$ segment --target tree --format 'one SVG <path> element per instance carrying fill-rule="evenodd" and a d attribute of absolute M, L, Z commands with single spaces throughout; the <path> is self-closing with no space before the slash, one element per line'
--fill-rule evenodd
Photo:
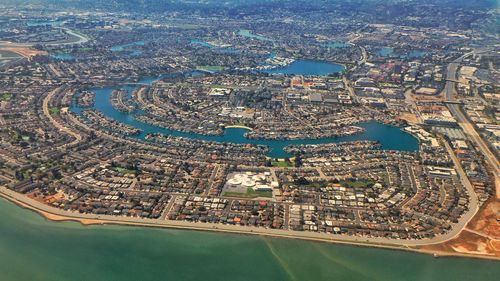
<path fill-rule="evenodd" d="M 61 179 L 62 177 L 62 176 L 59 170 L 57 169 L 52 169 L 51 172 L 53 178 L 56 179 Z"/>
<path fill-rule="evenodd" d="M 16 170 L 15 175 L 16 179 L 20 181 L 24 180 L 24 176 L 22 172 L 20 170 Z"/>
<path fill-rule="evenodd" d="M 300 154 L 297 154 L 295 158 L 295 167 L 301 167 L 302 165 L 302 160 Z"/>
<path fill-rule="evenodd" d="M 306 185 L 310 184 L 310 181 L 308 180 L 304 177 L 300 177 L 294 181 L 296 184 L 301 185 Z"/>

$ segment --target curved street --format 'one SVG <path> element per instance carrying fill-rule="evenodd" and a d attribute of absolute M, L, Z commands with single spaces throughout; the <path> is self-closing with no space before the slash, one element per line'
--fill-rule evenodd
<path fill-rule="evenodd" d="M 55 127 L 61 131 L 72 136 L 74 139 L 71 143 L 67 143 L 62 146 L 62 148 L 70 146 L 72 146 L 78 143 L 82 140 L 82 136 L 76 132 L 73 131 L 69 128 L 61 124 L 54 119 L 50 112 L 49 103 L 55 94 L 61 92 L 59 91 L 65 90 L 62 88 L 57 88 L 51 92 L 44 98 L 42 107 L 44 114 Z"/>

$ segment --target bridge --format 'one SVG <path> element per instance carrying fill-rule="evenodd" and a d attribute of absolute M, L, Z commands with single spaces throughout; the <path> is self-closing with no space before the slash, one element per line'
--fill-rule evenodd
<path fill-rule="evenodd" d="M 465 104 L 461 101 L 443 101 L 444 104 L 451 104 L 462 105 Z"/>
<path fill-rule="evenodd" d="M 124 85 L 131 86 L 151 86 L 151 84 L 144 83 L 132 82 L 126 82 L 128 83 L 124 83 Z"/>

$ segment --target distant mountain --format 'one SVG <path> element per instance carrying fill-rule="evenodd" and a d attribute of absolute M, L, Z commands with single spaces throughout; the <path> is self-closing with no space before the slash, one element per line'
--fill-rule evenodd
<path fill-rule="evenodd" d="M 5 5 L 20 7 L 28 5 L 32 5 L 43 6 L 49 8 L 70 8 L 80 10 L 101 10 L 113 12 L 140 12 L 151 13 L 180 10 L 188 11 L 191 10 L 195 11 L 202 9 L 205 13 L 254 14 L 257 12 L 270 13 L 276 10 L 296 12 L 308 12 L 316 10 L 330 10 L 338 8 L 341 4 L 344 8 L 353 7 L 353 12 L 360 11 L 367 13 L 375 13 L 374 7 L 388 7 L 404 13 L 404 7 L 415 7 L 423 5 L 430 5 L 449 8 L 498 8 L 498 0 L 379 0 L 1 0 L 0 6 Z"/>

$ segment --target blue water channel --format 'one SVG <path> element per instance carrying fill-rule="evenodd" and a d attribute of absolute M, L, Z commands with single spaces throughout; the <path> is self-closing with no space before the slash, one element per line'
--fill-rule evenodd
<path fill-rule="evenodd" d="M 128 48 L 136 46 L 144 46 L 145 44 L 145 42 L 141 40 L 142 41 L 137 41 L 120 45 L 117 45 L 110 48 L 111 51 L 114 52 L 119 52 L 123 51 Z"/>
<path fill-rule="evenodd" d="M 128 51 L 128 56 L 132 57 L 139 56 L 143 54 L 143 51 L 135 49 L 134 47 L 143 46 L 145 45 L 145 41 L 141 40 L 139 41 L 137 41 L 129 43 L 113 46 L 109 49 L 113 52 L 119 52 Z"/>
<path fill-rule="evenodd" d="M 299 75 L 310 76 L 326 76 L 331 74 L 338 73 L 342 72 L 345 68 L 343 65 L 334 63 L 325 62 L 310 60 L 297 60 L 292 63 L 286 66 L 269 69 L 262 70 L 262 72 L 273 74 Z"/>
<path fill-rule="evenodd" d="M 44 20 L 39 19 L 35 20 L 29 20 L 26 24 L 28 27 L 43 26 L 49 25 L 54 27 L 58 27 L 63 25 L 68 21 L 66 20 L 59 19 L 55 20 Z"/>
<path fill-rule="evenodd" d="M 242 144 L 267 145 L 270 149 L 267 156 L 275 158 L 281 158 L 293 156 L 284 151 L 283 148 L 288 145 L 315 144 L 335 143 L 347 141 L 368 140 L 379 141 L 384 149 L 407 151 L 414 151 L 418 150 L 418 140 L 409 134 L 397 127 L 374 122 L 361 123 L 357 125 L 364 128 L 365 132 L 356 135 L 334 138 L 283 140 L 264 140 L 248 139 L 244 136 L 247 130 L 238 128 L 227 128 L 222 136 L 214 136 L 183 132 L 163 128 L 138 121 L 134 117 L 137 113 L 124 113 L 117 110 L 112 106 L 110 99 L 112 91 L 119 88 L 126 89 L 130 95 L 136 86 L 126 85 L 90 89 L 96 92 L 95 105 L 95 109 L 101 112 L 106 116 L 128 125 L 141 129 L 143 131 L 138 135 L 133 138 L 144 139 L 147 134 L 154 133 L 201 140 Z M 151 84 L 159 78 L 157 77 L 149 77 L 138 81 L 142 84 Z M 74 104 L 71 110 L 79 114 L 83 109 Z M 196 71 L 193 75 L 199 75 Z"/>
<path fill-rule="evenodd" d="M 378 56 L 385 57 L 396 57 L 402 59 L 415 59 L 422 58 L 428 55 L 428 53 L 424 51 L 417 50 L 413 50 L 406 53 L 403 53 L 395 52 L 394 48 L 390 47 L 383 47 L 381 48 L 376 50 L 375 52 Z"/>
<path fill-rule="evenodd" d="M 273 41 L 275 40 L 259 35 L 253 34 L 250 30 L 242 29 L 238 31 L 238 35 L 249 38 L 256 39 L 262 41 Z"/>
<path fill-rule="evenodd" d="M 322 44 L 322 46 L 330 48 L 339 49 L 348 48 L 353 46 L 353 45 L 349 43 L 339 42 L 330 42 Z"/>
<path fill-rule="evenodd" d="M 60 60 L 67 61 L 71 61 L 76 59 L 75 56 L 69 53 L 53 53 L 55 54 L 50 54 L 51 57 Z"/>

